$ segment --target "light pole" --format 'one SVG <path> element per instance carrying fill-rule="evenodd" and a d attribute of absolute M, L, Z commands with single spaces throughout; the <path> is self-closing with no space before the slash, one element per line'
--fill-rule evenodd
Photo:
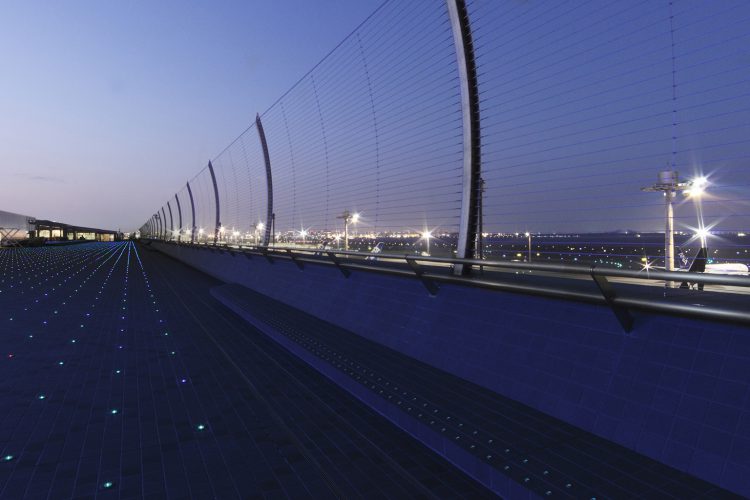
<path fill-rule="evenodd" d="M 528 261 L 530 264 L 531 260 L 531 233 L 529 232 L 525 232 L 525 236 L 527 237 L 528 241 Z"/>
<path fill-rule="evenodd" d="M 342 215 L 336 218 L 344 220 L 344 240 L 345 250 L 348 251 L 349 249 L 349 236 L 348 227 L 350 223 L 357 224 L 360 214 L 356 213 L 351 214 L 347 209 Z"/>
<path fill-rule="evenodd" d="M 429 257 L 430 253 L 430 239 L 432 238 L 432 234 L 430 230 L 426 230 L 422 233 L 421 237 L 426 241 L 427 254 Z"/>
<path fill-rule="evenodd" d="M 687 190 L 691 187 L 691 183 L 685 182 L 680 182 L 678 171 L 667 170 L 659 173 L 658 178 L 658 182 L 650 186 L 640 189 L 646 192 L 662 192 L 665 200 L 665 271 L 674 271 L 674 216 L 673 203 L 675 195 L 678 191 L 683 191 Z"/>

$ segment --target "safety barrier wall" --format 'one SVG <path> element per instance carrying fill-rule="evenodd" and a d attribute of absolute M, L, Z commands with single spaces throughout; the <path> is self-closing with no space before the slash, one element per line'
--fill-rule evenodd
<path fill-rule="evenodd" d="M 273 264 L 261 256 L 249 258 L 220 249 L 153 242 L 151 246 L 223 281 L 239 283 L 420 360 L 478 384 L 658 460 L 746 496 L 750 495 L 750 370 L 750 333 L 746 327 L 635 311 L 636 328 L 626 335 L 607 306 L 443 284 L 437 296 L 430 296 L 418 279 L 355 271 L 347 279 L 333 266 L 306 264 L 302 271 L 290 260 L 275 259 Z"/>

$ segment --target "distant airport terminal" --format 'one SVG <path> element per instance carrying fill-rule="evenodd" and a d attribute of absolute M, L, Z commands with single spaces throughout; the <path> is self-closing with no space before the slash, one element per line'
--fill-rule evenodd
<path fill-rule="evenodd" d="M 123 235 L 119 231 L 78 226 L 71 224 L 54 221 L 38 219 L 34 217 L 0 210 L 0 246 L 19 245 L 23 246 L 59 242 L 84 240 L 89 241 L 119 241 Z"/>

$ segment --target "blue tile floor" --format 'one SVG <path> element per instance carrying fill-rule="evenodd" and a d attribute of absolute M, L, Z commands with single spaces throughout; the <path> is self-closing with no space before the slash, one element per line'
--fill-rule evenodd
<path fill-rule="evenodd" d="M 482 478 L 493 477 L 487 484 L 498 485 L 497 489 L 515 496 L 530 491 L 543 498 L 703 498 L 738 498 L 717 486 L 675 469 L 522 404 L 428 365 L 280 302 L 237 284 L 226 284 L 211 290 L 219 300 L 319 368 L 334 377 L 373 405 L 384 402 L 396 411 L 394 420 L 429 442 L 443 439 L 437 448 L 448 451 L 448 442 L 465 452 L 452 454 L 453 459 Z"/>
<path fill-rule="evenodd" d="M 90 243 L 49 248 L 0 249 L 0 499 L 134 498 L 290 498 L 372 497 L 479 498 L 492 496 L 483 487 L 316 372 L 216 301 L 209 291 L 221 283 L 161 255 L 130 243 Z"/>

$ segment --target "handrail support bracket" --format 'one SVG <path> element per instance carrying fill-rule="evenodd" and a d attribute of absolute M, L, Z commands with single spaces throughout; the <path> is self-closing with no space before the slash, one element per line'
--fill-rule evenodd
<path fill-rule="evenodd" d="M 350 274 L 352 273 L 348 270 L 342 267 L 340 259 L 337 256 L 334 252 L 326 252 L 326 254 L 329 258 L 334 264 L 341 272 L 345 278 L 349 278 Z"/>
<path fill-rule="evenodd" d="M 625 332 L 628 333 L 632 330 L 634 319 L 627 308 L 617 304 L 615 301 L 616 295 L 614 288 L 605 276 L 596 274 L 594 265 L 591 269 L 591 276 L 607 304 L 612 310 L 615 316 Z"/>
<path fill-rule="evenodd" d="M 405 259 L 408 264 L 414 272 L 416 276 L 420 280 L 427 290 L 431 296 L 436 296 L 439 289 L 438 285 L 433 281 L 424 277 L 424 272 L 421 266 L 413 259 L 407 257 Z"/>
<path fill-rule="evenodd" d="M 288 254 L 290 258 L 296 265 L 300 270 L 304 270 L 304 264 L 296 258 L 296 257 L 292 249 L 286 249 L 286 253 Z"/>

